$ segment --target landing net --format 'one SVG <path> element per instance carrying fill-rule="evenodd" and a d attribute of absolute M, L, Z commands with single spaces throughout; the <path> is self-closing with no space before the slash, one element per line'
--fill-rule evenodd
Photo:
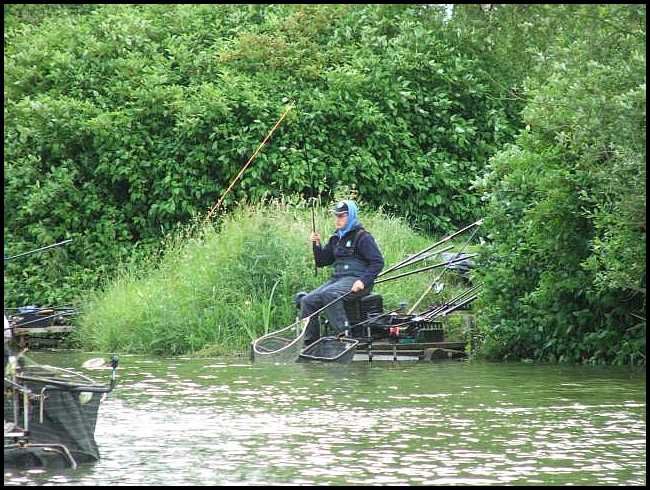
<path fill-rule="evenodd" d="M 282 329 L 270 333 L 255 340 L 252 345 L 252 359 L 254 362 L 263 361 L 267 361 L 280 363 L 295 362 L 304 346 L 304 337 L 310 317 L 296 321 L 296 322 Z"/>
<path fill-rule="evenodd" d="M 37 363 L 23 353 L 5 357 L 4 384 L 4 465 L 23 468 L 56 466 L 60 467 L 75 466 L 79 463 L 99 460 L 99 452 L 94 436 L 99 407 L 103 397 L 113 389 L 109 384 L 102 384 L 79 372 Z"/>

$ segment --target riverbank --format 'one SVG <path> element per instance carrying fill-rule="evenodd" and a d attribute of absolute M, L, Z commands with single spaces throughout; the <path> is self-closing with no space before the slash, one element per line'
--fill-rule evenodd
<path fill-rule="evenodd" d="M 308 238 L 311 231 L 310 209 L 303 203 L 276 202 L 266 206 L 244 206 L 225 217 L 218 230 L 210 226 L 188 236 L 180 234 L 169 241 L 159 260 L 144 260 L 121 273 L 102 290 L 93 294 L 88 304 L 83 309 L 74 339 L 82 349 L 180 356 L 184 354 L 217 355 L 245 351 L 251 341 L 263 334 L 292 323 L 297 315 L 293 297 L 298 291 L 314 289 L 329 277 L 329 268 L 314 273 L 313 256 Z M 435 242 L 435 238 L 418 234 L 398 218 L 367 209 L 361 205 L 360 220 L 376 239 L 389 265 Z M 385 311 L 397 307 L 402 303 L 413 304 L 430 284 L 430 274 L 415 274 L 407 278 L 378 285 L 374 291 L 382 294 Z M 332 218 L 325 206 L 316 209 L 316 228 L 325 237 L 333 230 Z M 431 293 L 422 301 L 449 299 L 462 285 L 450 278 L 449 287 L 439 294 Z"/>

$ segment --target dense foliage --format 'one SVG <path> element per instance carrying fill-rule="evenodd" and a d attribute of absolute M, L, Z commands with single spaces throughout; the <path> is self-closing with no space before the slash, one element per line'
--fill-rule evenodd
<path fill-rule="evenodd" d="M 499 358 L 533 358 L 542 360 L 645 364 L 645 5 L 615 4 L 585 5 L 455 5 L 451 18 L 439 7 L 420 5 L 5 5 L 5 181 L 5 255 L 12 255 L 70 237 L 76 240 L 66 247 L 9 263 L 5 271 L 5 305 L 68 302 L 112 277 L 118 264 L 157 253 L 161 238 L 212 206 L 291 100 L 296 106 L 225 202 L 230 209 L 243 199 L 254 202 L 298 194 L 330 200 L 340 189 L 354 186 L 367 206 L 388 210 L 424 232 L 439 234 L 486 216 L 481 272 L 487 288 L 477 309 L 484 340 L 483 354 Z"/>
<path fill-rule="evenodd" d="M 78 16 L 63 9 L 36 24 L 22 23 L 5 33 L 5 243 L 11 255 L 70 236 L 76 240 L 59 253 L 68 255 L 57 268 L 51 255 L 32 257 L 12 266 L 6 279 L 9 303 L 52 302 L 69 299 L 71 289 L 91 287 L 96 276 L 110 272 L 113 265 L 130 256 L 136 243 L 145 246 L 214 203 L 278 117 L 289 99 L 297 106 L 225 202 L 298 193 L 330 198 L 338 187 L 354 185 L 369 206 L 386 208 L 431 231 L 448 231 L 478 216 L 478 196 L 466 190 L 501 142 L 512 138 L 511 125 L 500 103 L 489 91 L 488 74 L 481 63 L 445 42 L 439 10 L 405 5 L 139 5 L 108 5 Z"/>
<path fill-rule="evenodd" d="M 491 161 L 489 171 L 479 184 L 488 203 L 486 227 L 491 231 L 490 239 L 484 249 L 483 274 L 488 287 L 480 309 L 480 321 L 489 340 L 484 350 L 500 357 L 521 357 L 565 361 L 588 361 L 594 363 L 645 364 L 645 45 L 645 9 L 638 6 L 613 6 L 604 8 L 572 9 L 572 21 L 582 34 L 566 44 L 555 45 L 546 55 L 553 60 L 545 77 L 528 77 L 528 102 L 522 115 L 527 126 L 513 145 L 506 145 Z"/>

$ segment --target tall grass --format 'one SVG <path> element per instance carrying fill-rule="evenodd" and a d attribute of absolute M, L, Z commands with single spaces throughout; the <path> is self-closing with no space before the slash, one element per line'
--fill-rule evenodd
<path fill-rule="evenodd" d="M 106 351 L 166 354 L 200 353 L 221 354 L 242 352 L 253 338 L 294 322 L 297 312 L 292 300 L 297 291 L 314 289 L 329 277 L 330 269 L 320 269 L 315 277 L 310 241 L 311 221 L 310 209 L 303 203 L 276 202 L 268 205 L 243 205 L 223 219 L 220 227 L 205 226 L 198 233 L 180 233 L 168 241 L 160 257 L 142 261 L 137 265 L 124 270 L 102 289 L 93 293 L 81 316 L 76 338 L 83 348 Z M 388 265 L 426 247 L 434 239 L 417 234 L 400 219 L 361 208 L 360 220 L 376 239 Z M 382 294 L 386 309 L 397 307 L 402 300 L 411 303 L 417 299 L 437 270 L 375 286 L 375 292 Z M 317 208 L 317 228 L 325 240 L 333 230 L 333 220 L 326 208 Z"/>

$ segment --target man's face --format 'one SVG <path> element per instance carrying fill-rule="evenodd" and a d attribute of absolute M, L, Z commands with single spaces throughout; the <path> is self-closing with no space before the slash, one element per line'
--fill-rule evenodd
<path fill-rule="evenodd" d="M 335 215 L 335 225 L 336 229 L 341 229 L 345 227 L 347 223 L 348 219 L 348 213 L 344 213 L 339 215 Z"/>

